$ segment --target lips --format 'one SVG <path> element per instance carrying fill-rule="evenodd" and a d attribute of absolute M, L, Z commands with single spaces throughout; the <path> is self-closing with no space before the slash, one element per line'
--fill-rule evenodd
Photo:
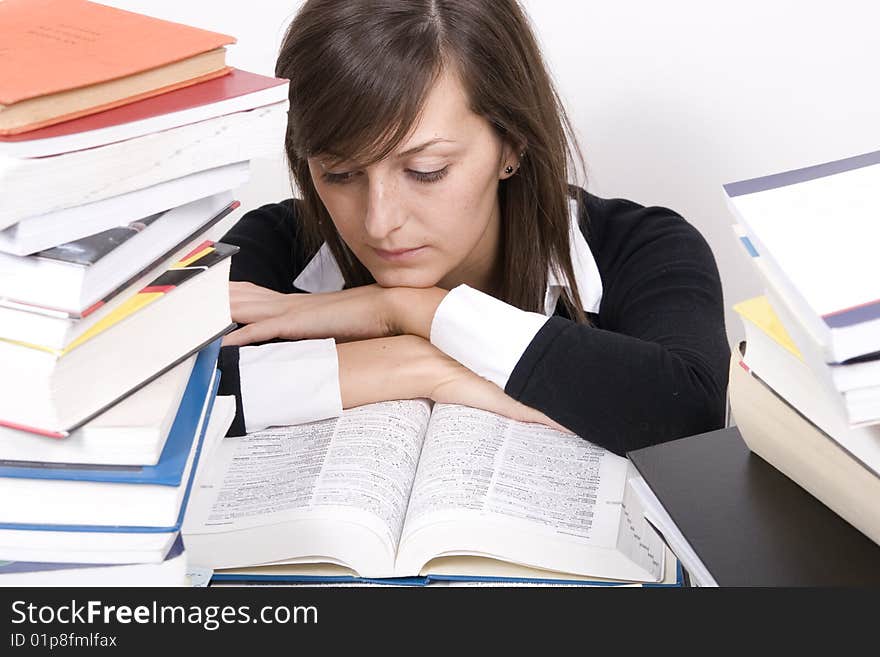
<path fill-rule="evenodd" d="M 423 246 L 406 249 L 387 250 L 374 248 L 375 252 L 380 258 L 391 261 L 399 261 L 414 257 L 424 251 L 426 247 Z"/>

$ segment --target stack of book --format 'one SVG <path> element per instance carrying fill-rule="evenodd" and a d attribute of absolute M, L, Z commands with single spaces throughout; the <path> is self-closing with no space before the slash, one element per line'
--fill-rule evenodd
<path fill-rule="evenodd" d="M 231 326 L 227 280 L 234 247 L 216 241 L 228 228 L 238 205 L 231 192 L 248 179 L 250 159 L 280 154 L 286 124 L 287 81 L 232 69 L 225 64 L 225 48 L 234 38 L 81 0 L 5 0 L 0 6 L 0 187 L 0 363 L 0 560 L 0 584 L 182 584 L 187 558 L 179 530 L 198 463 L 228 429 L 235 402 L 216 398 L 219 340 Z"/>
<path fill-rule="evenodd" d="M 730 403 L 737 424 L 749 448 L 791 478 L 874 541 L 880 543 L 880 428 L 880 267 L 873 251 L 880 235 L 880 151 L 803 169 L 725 185 L 727 197 L 738 222 L 736 234 L 764 283 L 766 295 L 742 302 L 735 307 L 743 322 L 746 340 L 731 362 Z"/>

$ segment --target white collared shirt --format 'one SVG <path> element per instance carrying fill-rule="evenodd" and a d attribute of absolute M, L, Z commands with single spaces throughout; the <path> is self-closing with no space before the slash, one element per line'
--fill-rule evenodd
<path fill-rule="evenodd" d="M 257 431 L 269 426 L 302 423 L 338 416 L 342 410 L 335 339 L 330 338 L 242 347 L 239 356 L 242 399 L 247 432 Z M 466 285 L 459 285 L 448 293 L 438 307 L 431 325 L 430 341 L 439 349 L 465 366 L 504 389 L 515 366 L 540 329 L 553 314 L 560 294 L 568 284 L 558 278 L 550 266 L 543 314 L 524 311 Z M 570 251 L 575 280 L 585 312 L 598 313 L 603 290 L 600 274 L 592 253 L 578 225 L 576 200 L 570 203 Z M 344 277 L 326 242 L 292 283 L 296 288 L 313 293 L 341 291 L 344 285 Z"/>

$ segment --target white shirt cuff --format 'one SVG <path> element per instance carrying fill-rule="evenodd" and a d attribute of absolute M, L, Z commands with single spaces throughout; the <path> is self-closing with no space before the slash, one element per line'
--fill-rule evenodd
<path fill-rule="evenodd" d="M 468 286 L 462 284 L 450 291 L 437 308 L 431 325 L 430 340 L 436 347 L 474 372 L 504 389 L 511 373 L 524 352 L 537 333 L 549 318 L 543 314 L 524 311 Z"/>
<path fill-rule="evenodd" d="M 317 340 L 307 340 L 242 347 L 239 351 L 239 371 L 246 432 L 258 431 L 270 426 L 298 424 L 339 416 L 342 412 L 336 344 L 332 338 Z"/>

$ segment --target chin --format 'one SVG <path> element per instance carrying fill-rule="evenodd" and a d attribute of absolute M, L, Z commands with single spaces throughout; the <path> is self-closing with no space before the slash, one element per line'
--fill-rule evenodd
<path fill-rule="evenodd" d="M 427 288 L 435 286 L 439 280 L 439 277 L 433 276 L 425 272 L 401 269 L 399 270 L 391 270 L 372 273 L 377 284 L 385 288 L 398 287 Z"/>

